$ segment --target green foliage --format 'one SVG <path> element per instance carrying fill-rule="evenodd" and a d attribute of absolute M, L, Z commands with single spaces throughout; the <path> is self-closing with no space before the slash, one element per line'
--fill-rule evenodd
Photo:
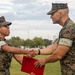
<path fill-rule="evenodd" d="M 24 42 L 25 46 L 33 47 L 34 45 L 34 41 L 29 39 L 28 39 Z"/>
<path fill-rule="evenodd" d="M 52 40 L 44 39 L 43 39 L 40 37 L 36 37 L 32 40 L 28 39 L 26 40 L 22 39 L 19 37 L 10 37 L 12 38 L 6 41 L 10 42 L 16 47 L 24 46 L 25 48 L 25 46 L 32 47 L 38 47 L 42 48 L 42 46 L 47 46 L 51 44 L 52 42 Z"/>
<path fill-rule="evenodd" d="M 20 47 L 22 45 L 23 41 L 18 37 L 12 37 L 12 38 L 7 41 L 9 41 L 16 47 Z"/>
<path fill-rule="evenodd" d="M 51 45 L 52 44 L 52 40 L 46 39 L 44 39 L 45 43 L 45 46 Z"/>
<path fill-rule="evenodd" d="M 41 37 L 37 38 L 39 37 L 35 37 L 34 40 L 33 38 L 34 44 L 36 47 L 41 46 L 45 46 L 45 42 Z"/>

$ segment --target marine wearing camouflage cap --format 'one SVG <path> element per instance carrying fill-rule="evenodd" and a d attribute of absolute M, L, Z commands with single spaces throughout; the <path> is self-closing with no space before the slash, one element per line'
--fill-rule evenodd
<path fill-rule="evenodd" d="M 68 13 L 69 12 L 68 8 L 67 3 L 52 3 L 52 8 L 47 14 L 52 16 L 50 17 L 52 20 L 54 24 L 58 24 L 62 26 L 62 28 L 59 33 L 59 38 L 54 41 L 54 43 L 58 43 L 56 50 L 56 54 L 55 53 L 54 51 L 55 56 L 56 55 L 61 57 L 58 58 L 60 59 L 60 63 L 61 67 L 60 66 L 61 70 L 61 75 L 75 75 L 75 23 L 69 18 Z M 62 9 L 66 9 L 67 10 L 62 10 Z M 63 11 L 58 11 L 61 10 Z M 60 51 L 60 55 L 59 53 Z"/>
<path fill-rule="evenodd" d="M 52 3 L 52 9 L 46 14 L 50 15 L 55 12 L 61 9 L 68 9 L 67 3 Z"/>
<path fill-rule="evenodd" d="M 6 40 L 1 39 L 1 36 L 0 39 L 0 75 L 10 75 L 10 71 L 9 70 L 11 63 L 11 59 L 12 61 L 13 54 L 10 53 L 3 50 L 2 49 L 1 47 L 6 44 L 9 45 L 6 41 Z M 6 21 L 4 16 L 1 16 L 0 19 L 0 27 L 4 26 L 8 26 L 12 24 L 13 23 L 9 22 Z"/>

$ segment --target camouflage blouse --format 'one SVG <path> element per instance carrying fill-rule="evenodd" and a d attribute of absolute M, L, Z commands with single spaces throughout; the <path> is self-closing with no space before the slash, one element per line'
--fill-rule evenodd
<path fill-rule="evenodd" d="M 0 75 L 10 75 L 10 71 L 9 70 L 12 58 L 13 54 L 7 52 L 1 49 L 2 46 L 6 44 L 10 45 L 11 47 L 11 45 L 7 43 L 3 40 L 0 38 Z"/>
<path fill-rule="evenodd" d="M 58 44 L 59 44 L 70 47 L 70 49 L 67 53 L 63 58 L 63 59 L 60 60 L 61 66 L 62 75 L 75 75 L 75 25 L 73 21 L 68 18 L 64 25 L 64 26 L 61 30 L 59 34 L 59 40 Z"/>

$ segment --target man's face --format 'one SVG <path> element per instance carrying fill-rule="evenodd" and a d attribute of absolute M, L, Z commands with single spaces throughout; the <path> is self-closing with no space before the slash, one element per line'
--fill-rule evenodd
<path fill-rule="evenodd" d="M 0 29 L 0 34 L 3 36 L 8 36 L 10 32 L 10 30 L 9 26 L 3 25 L 5 26 L 1 26 Z"/>
<path fill-rule="evenodd" d="M 60 13 L 58 11 L 54 13 L 52 13 L 50 18 L 52 19 L 54 25 L 55 24 L 59 24 L 60 20 Z"/>

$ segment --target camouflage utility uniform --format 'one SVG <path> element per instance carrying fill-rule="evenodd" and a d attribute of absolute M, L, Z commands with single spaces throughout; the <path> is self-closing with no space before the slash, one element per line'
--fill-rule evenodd
<path fill-rule="evenodd" d="M 1 47 L 6 44 L 7 44 L 5 41 L 0 38 L 0 75 L 10 75 L 10 71 L 9 70 L 11 61 L 13 54 L 7 52 L 2 50 Z M 8 45 L 9 45 L 9 44 L 8 43 Z"/>
<path fill-rule="evenodd" d="M 62 75 L 75 75 L 75 25 L 73 21 L 68 18 L 64 25 L 64 26 L 61 30 L 59 34 L 59 39 L 58 44 L 63 45 L 70 47 L 70 49 L 64 57 L 60 60 L 61 66 Z"/>

